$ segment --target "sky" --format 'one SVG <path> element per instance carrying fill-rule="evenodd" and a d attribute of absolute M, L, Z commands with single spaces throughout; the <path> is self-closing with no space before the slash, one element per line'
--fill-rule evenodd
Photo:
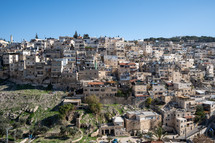
<path fill-rule="evenodd" d="M 12 34 L 15 41 L 19 42 L 23 39 L 28 40 L 35 38 L 36 32 L 41 39 L 50 37 L 57 38 L 60 36 L 72 36 L 76 30 L 81 35 L 86 33 L 94 37 L 106 36 L 111 37 L 119 36 L 123 37 L 127 40 L 142 39 L 152 37 L 167 37 L 192 35 L 199 36 L 215 36 L 215 0 L 0 0 L 0 38 L 8 40 Z"/>

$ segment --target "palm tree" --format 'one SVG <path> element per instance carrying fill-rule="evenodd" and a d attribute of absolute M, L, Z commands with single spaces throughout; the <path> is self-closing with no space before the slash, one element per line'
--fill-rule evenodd
<path fill-rule="evenodd" d="M 157 138 L 159 142 L 160 140 L 161 142 L 161 138 L 162 139 L 167 135 L 165 131 L 164 133 L 164 129 L 163 131 L 162 126 L 160 126 L 156 128 L 155 127 L 154 134 Z"/>
<path fill-rule="evenodd" d="M 147 134 L 147 139 L 150 139 L 148 140 L 153 141 L 153 135 L 155 135 L 151 132 L 147 132 L 146 136 Z"/>

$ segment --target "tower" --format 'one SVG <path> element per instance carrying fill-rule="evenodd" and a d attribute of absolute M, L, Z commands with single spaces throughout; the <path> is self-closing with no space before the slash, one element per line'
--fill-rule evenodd
<path fill-rule="evenodd" d="M 13 37 L 14 36 L 10 35 L 10 42 L 13 43 Z"/>

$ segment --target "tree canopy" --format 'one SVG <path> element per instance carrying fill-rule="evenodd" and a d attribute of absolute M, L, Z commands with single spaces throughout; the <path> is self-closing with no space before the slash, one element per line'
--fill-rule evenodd
<path fill-rule="evenodd" d="M 73 36 L 76 40 L 78 38 L 78 34 L 76 30 L 75 33 Z"/>
<path fill-rule="evenodd" d="M 89 39 L 90 38 L 88 34 L 84 34 L 83 37 L 83 39 Z"/>
<path fill-rule="evenodd" d="M 195 118 L 195 122 L 200 122 L 205 119 L 206 115 L 205 115 L 203 106 L 202 105 L 197 105 L 196 108 L 195 116 L 196 114 Z"/>
<path fill-rule="evenodd" d="M 149 96 L 146 100 L 146 106 L 149 107 L 150 106 L 152 102 L 152 98 L 150 97 Z"/>
<path fill-rule="evenodd" d="M 38 34 L 36 33 L 35 39 L 38 39 Z"/>
<path fill-rule="evenodd" d="M 92 96 L 87 96 L 85 100 L 85 101 L 88 105 L 91 112 L 97 114 L 99 114 L 100 113 L 102 108 L 102 104 L 100 103 L 99 98 L 95 95 L 90 95 Z"/>
<path fill-rule="evenodd" d="M 70 113 L 70 112 L 74 110 L 75 108 L 73 104 L 66 104 L 64 105 L 63 105 L 59 107 L 59 111 L 61 119 L 65 119 L 65 117 L 67 117 Z"/>
<path fill-rule="evenodd" d="M 60 133 L 62 136 L 66 136 L 70 135 L 74 136 L 78 131 L 78 128 L 74 127 L 74 128 L 62 126 L 60 129 Z"/>

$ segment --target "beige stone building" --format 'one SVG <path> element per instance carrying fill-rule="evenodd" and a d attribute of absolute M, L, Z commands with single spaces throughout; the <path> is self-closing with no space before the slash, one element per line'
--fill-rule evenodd
<path fill-rule="evenodd" d="M 6 53 L 8 54 L 4 54 L 3 57 L 3 65 L 8 65 L 19 61 L 18 60 L 19 57 L 17 53 Z"/>
<path fill-rule="evenodd" d="M 135 83 L 134 81 L 132 88 L 132 92 L 135 97 L 138 97 L 143 95 L 147 95 L 147 84 L 143 83 L 145 82 L 140 81 L 136 81 Z"/>
<path fill-rule="evenodd" d="M 109 67 L 116 68 L 117 68 L 118 64 L 118 57 L 114 55 L 105 55 L 104 58 L 104 64 Z"/>
<path fill-rule="evenodd" d="M 194 119 L 194 115 L 190 112 L 185 111 L 187 110 L 181 109 L 172 109 L 170 110 L 162 110 L 163 117 L 163 121 L 164 129 L 168 131 L 173 131 L 180 135 L 184 135 L 189 132 L 195 128 Z"/>
<path fill-rule="evenodd" d="M 182 76 L 180 72 L 178 71 L 173 71 L 172 74 L 172 79 L 173 83 L 178 82 L 180 82 L 182 78 Z"/>
<path fill-rule="evenodd" d="M 150 94 L 153 98 L 157 98 L 163 96 L 165 94 L 166 90 L 166 88 L 164 84 L 153 84 L 152 87 L 151 91 L 149 92 Z"/>
<path fill-rule="evenodd" d="M 124 127 L 124 119 L 121 117 L 114 117 L 112 121 L 112 123 L 102 124 L 99 130 L 99 135 L 105 135 L 120 136 L 129 136 L 129 135 L 126 131 Z"/>
<path fill-rule="evenodd" d="M 186 109 L 193 108 L 194 108 L 195 104 L 196 104 L 195 99 L 188 96 L 186 96 L 180 95 L 182 96 L 177 96 L 175 97 L 176 101 L 180 108 Z"/>
<path fill-rule="evenodd" d="M 83 88 L 83 94 L 86 96 L 92 95 L 101 96 L 115 96 L 117 93 L 117 85 L 113 82 L 88 82 Z"/>
<path fill-rule="evenodd" d="M 139 131 L 147 131 L 152 129 L 156 127 L 161 121 L 161 115 L 158 114 L 154 112 L 150 111 L 133 111 L 131 112 L 127 112 L 125 118 L 125 127 L 127 132 L 132 133 Z"/>
<path fill-rule="evenodd" d="M 142 81 L 146 80 L 147 75 L 148 76 L 151 76 L 151 73 L 147 72 L 136 72 L 134 76 L 135 76 L 137 80 L 142 80 Z"/>
<path fill-rule="evenodd" d="M 196 92 L 192 89 L 192 85 L 189 81 L 188 83 L 184 82 L 176 82 L 178 83 L 174 83 L 174 88 L 176 91 L 180 91 L 182 95 L 194 95 L 195 93 Z"/>

